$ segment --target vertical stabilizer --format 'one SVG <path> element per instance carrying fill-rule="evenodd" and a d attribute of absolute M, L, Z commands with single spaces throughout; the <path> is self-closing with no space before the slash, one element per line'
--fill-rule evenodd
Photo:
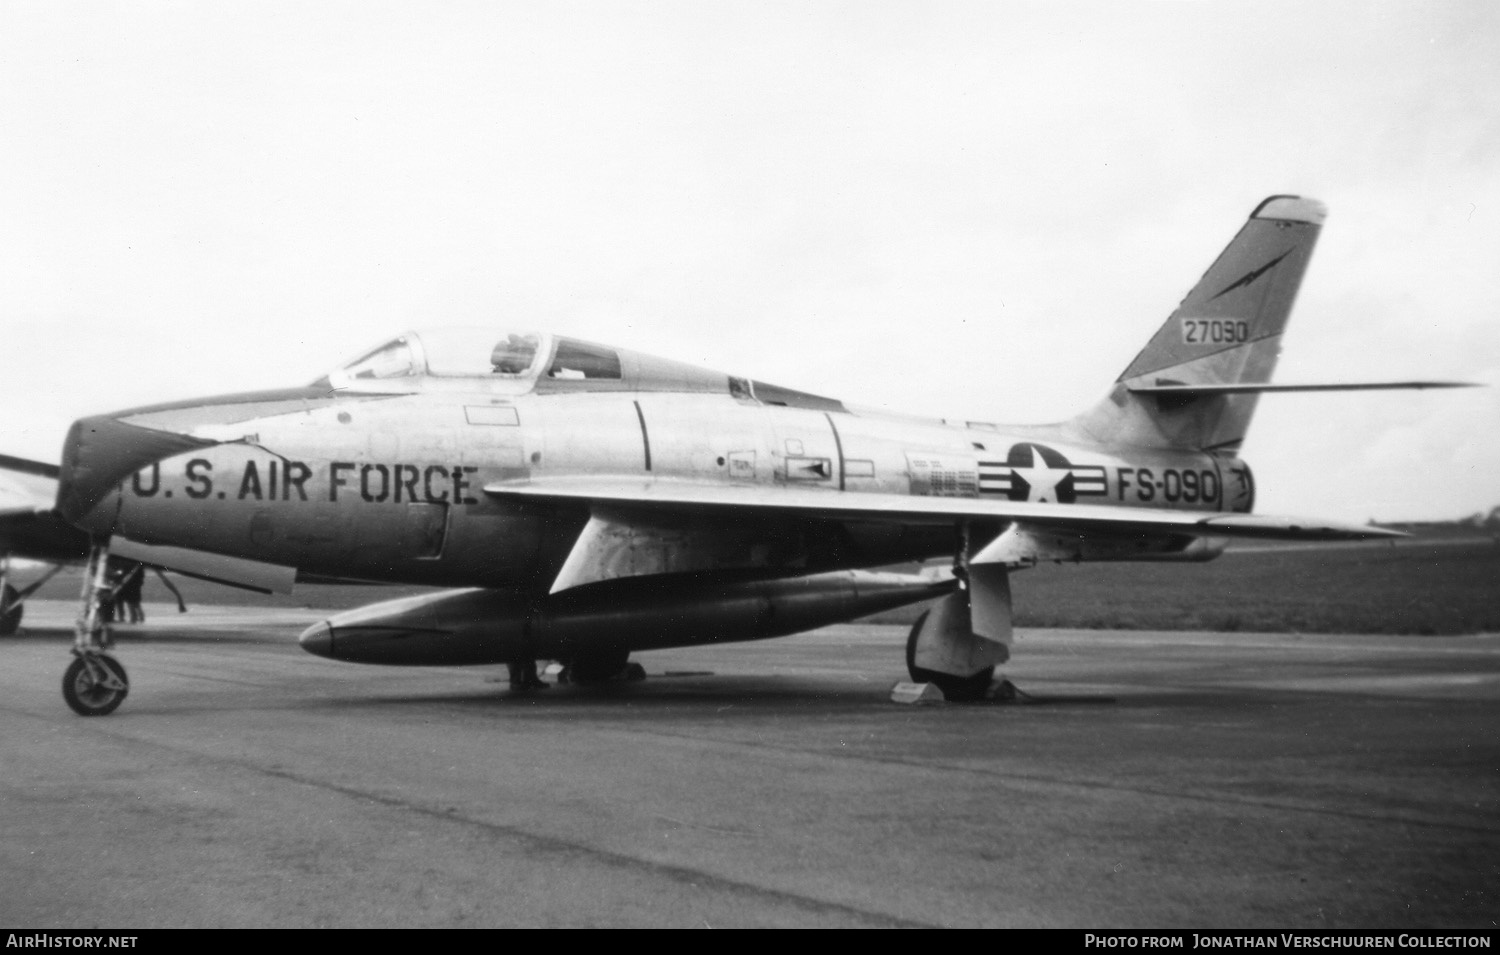
<path fill-rule="evenodd" d="M 1155 447 L 1189 448 L 1233 454 L 1242 442 L 1259 398 L 1255 393 L 1193 395 L 1133 393 L 1131 388 L 1170 385 L 1264 384 L 1270 381 L 1280 349 L 1280 340 L 1327 210 L 1319 201 L 1292 196 L 1273 196 L 1260 203 L 1244 226 L 1116 382 L 1108 398 L 1073 422 L 1098 441 Z"/>

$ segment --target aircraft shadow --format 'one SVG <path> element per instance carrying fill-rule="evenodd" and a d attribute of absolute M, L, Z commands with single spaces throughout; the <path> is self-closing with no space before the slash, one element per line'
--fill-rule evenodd
<path fill-rule="evenodd" d="M 907 707 L 891 703 L 890 692 L 897 680 L 886 683 L 836 684 L 804 677 L 734 675 L 681 678 L 653 676 L 642 682 L 591 686 L 553 685 L 547 690 L 516 692 L 503 685 L 482 689 L 418 695 L 340 697 L 309 704 L 313 708 L 349 709 L 356 708 L 451 707 L 523 714 L 559 713 L 573 711 L 607 711 L 615 718 L 622 712 L 644 715 L 686 708 L 722 713 L 765 711 L 867 712 L 873 705 L 900 711 L 919 710 L 1009 708 L 1040 705 L 1052 708 L 1117 704 L 1117 698 L 1107 694 L 1028 694 L 1025 700 L 958 702 L 934 706 Z"/>
<path fill-rule="evenodd" d="M 112 634 L 114 648 L 151 645 L 187 645 L 246 644 L 279 642 L 283 639 L 256 632 L 232 630 L 205 630 L 195 631 L 154 629 L 147 625 L 130 625 L 113 628 Z M 71 627 L 31 627 L 23 626 L 17 633 L 0 638 L 0 648 L 9 643 L 62 643 L 71 644 L 75 634 Z"/>

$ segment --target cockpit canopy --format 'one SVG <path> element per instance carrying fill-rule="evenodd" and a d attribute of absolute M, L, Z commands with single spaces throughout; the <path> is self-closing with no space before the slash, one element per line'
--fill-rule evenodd
<path fill-rule="evenodd" d="M 490 328 L 450 327 L 408 332 L 335 369 L 316 384 L 353 391 L 410 392 L 422 390 L 482 390 L 503 394 L 587 391 L 690 392 L 728 394 L 738 399 L 822 410 L 843 410 L 837 401 L 731 376 L 678 362 L 562 336 L 536 332 L 512 332 Z"/>
<path fill-rule="evenodd" d="M 441 328 L 403 334 L 334 371 L 330 376 L 354 382 L 428 376 L 443 378 L 489 378 L 530 379 L 539 375 L 543 358 L 553 357 L 546 374 L 561 378 L 620 377 L 620 361 L 614 350 L 571 339 L 530 332 L 508 332 L 476 328 Z"/>

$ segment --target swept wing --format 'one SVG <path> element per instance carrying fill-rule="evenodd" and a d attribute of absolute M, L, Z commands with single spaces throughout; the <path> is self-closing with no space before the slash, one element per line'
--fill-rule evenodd
<path fill-rule="evenodd" d="M 1328 541 L 1402 537 L 1403 533 L 1366 525 L 1300 518 L 1225 512 L 1193 512 L 1101 505 L 1018 502 L 985 498 L 933 497 L 726 484 L 684 480 L 586 476 L 486 484 L 484 492 L 499 499 L 634 506 L 638 508 L 685 511 L 743 517 L 749 513 L 818 519 L 871 521 L 918 525 L 950 524 L 967 519 L 1014 520 L 1058 530 L 1188 534 L 1193 536 Z"/>

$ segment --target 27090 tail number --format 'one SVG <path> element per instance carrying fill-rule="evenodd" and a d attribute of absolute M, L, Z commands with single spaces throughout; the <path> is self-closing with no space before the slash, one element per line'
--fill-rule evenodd
<path fill-rule="evenodd" d="M 1244 320 L 1183 318 L 1181 324 L 1184 344 L 1232 344 L 1246 342 L 1250 340 L 1249 323 Z"/>

